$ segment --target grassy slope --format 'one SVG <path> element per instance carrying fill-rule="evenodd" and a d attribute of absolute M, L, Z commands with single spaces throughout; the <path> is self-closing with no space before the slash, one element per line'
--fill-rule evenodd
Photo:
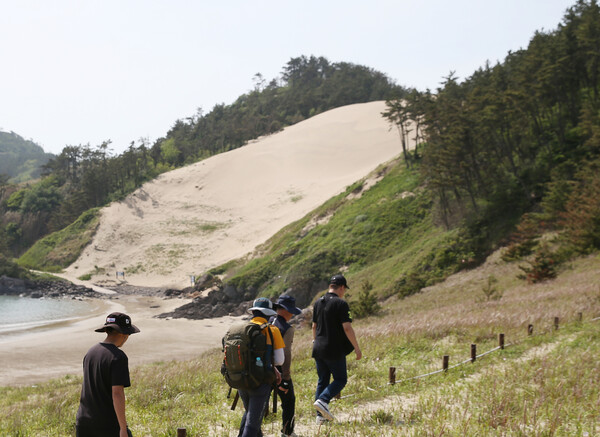
<path fill-rule="evenodd" d="M 297 433 L 304 436 L 325 435 L 339 436 L 426 435 L 545 435 L 568 436 L 597 435 L 600 380 L 597 357 L 600 352 L 600 321 L 590 320 L 600 314 L 600 256 L 594 255 L 574 261 L 553 281 L 532 285 L 516 279 L 519 264 L 502 262 L 496 253 L 482 267 L 453 275 L 447 280 L 405 299 L 388 298 L 381 316 L 358 320 L 354 324 L 366 358 L 358 362 L 349 357 L 349 382 L 343 393 L 345 397 L 333 404 L 334 413 L 340 420 L 319 431 L 314 422 L 311 405 L 316 375 L 310 353 L 310 328 L 299 328 L 294 346 L 294 379 L 297 395 Z M 213 350 L 191 361 L 158 363 L 134 368 L 132 375 L 133 386 L 127 389 L 129 421 L 135 436 L 173 436 L 177 427 L 186 427 L 190 436 L 235 436 L 242 410 L 229 411 L 230 400 L 226 399 L 227 388 L 219 373 L 220 350 Z M 72 436 L 81 380 L 79 376 L 69 376 L 36 387 L 0 388 L 0 435 Z M 442 374 L 389 386 L 387 382 L 389 366 L 397 367 L 397 381 L 440 369 L 442 355 L 450 355 L 450 365 L 470 358 L 470 343 L 477 343 L 478 354 L 496 348 L 499 332 L 505 333 L 509 346 Z M 486 302 L 482 288 L 491 274 L 497 278 L 501 299 Z M 267 435 L 277 435 L 280 415 L 267 417 L 263 429 Z M 529 323 L 534 324 L 534 335 L 529 337 L 526 331 Z M 554 317 L 560 317 L 560 329 L 553 330 Z M 578 312 L 583 312 L 583 322 L 578 321 Z M 130 363 L 135 366 L 135 357 L 130 355 Z"/>
<path fill-rule="evenodd" d="M 18 260 L 18 264 L 23 267 L 51 272 L 59 272 L 77 259 L 86 245 L 90 243 L 95 232 L 99 224 L 99 208 L 94 208 L 85 212 L 72 224 L 61 230 L 39 240 L 24 254 Z"/>

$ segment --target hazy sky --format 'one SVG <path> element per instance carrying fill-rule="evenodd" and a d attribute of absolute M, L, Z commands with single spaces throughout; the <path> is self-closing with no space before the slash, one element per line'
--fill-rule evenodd
<path fill-rule="evenodd" d="M 576 0 L 306 0 L 298 1 L 108 0 L 0 0 L 0 130 L 14 132 L 41 145 L 48 152 L 59 153 L 65 145 L 97 144 L 110 139 L 115 153 L 120 153 L 132 142 L 144 137 L 151 142 L 166 134 L 175 121 L 193 115 L 199 107 L 208 113 L 217 102 L 229 104 L 253 87 L 253 76 L 260 72 L 267 81 L 277 77 L 290 59 L 302 55 L 324 56 L 331 62 L 351 62 L 367 66 L 384 73 L 401 85 L 435 90 L 444 76 L 453 70 L 462 80 L 487 61 L 502 61 L 509 50 L 525 48 L 536 30 L 555 30 L 562 20 L 565 11 Z"/>

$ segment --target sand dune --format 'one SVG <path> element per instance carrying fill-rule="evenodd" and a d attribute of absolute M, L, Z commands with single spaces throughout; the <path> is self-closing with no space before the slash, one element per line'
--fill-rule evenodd
<path fill-rule="evenodd" d="M 116 202 L 103 209 L 101 223 L 94 239 L 77 261 L 65 273 L 72 278 L 103 269 L 103 273 L 92 276 L 92 282 L 105 283 L 115 280 L 117 271 L 125 271 L 125 280 L 131 284 L 145 286 L 166 286 L 180 288 L 190 285 L 190 275 L 198 274 L 227 261 L 247 254 L 286 225 L 302 217 L 310 211 L 401 152 L 398 134 L 380 114 L 386 109 L 384 101 L 347 106 L 329 111 L 285 129 L 281 132 L 255 141 L 243 147 L 162 175 L 154 181 L 145 184 L 122 202 Z"/>

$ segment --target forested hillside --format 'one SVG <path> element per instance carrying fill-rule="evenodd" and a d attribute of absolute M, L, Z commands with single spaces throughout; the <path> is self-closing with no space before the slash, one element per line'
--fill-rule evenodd
<path fill-rule="evenodd" d="M 26 181 L 37 178 L 41 175 L 41 167 L 49 161 L 54 155 L 45 152 L 40 146 L 29 140 L 25 139 L 13 132 L 4 132 L 0 131 L 0 182 L 4 184 L 8 182 L 17 183 Z"/>
<path fill-rule="evenodd" d="M 85 145 L 65 146 L 60 155 L 44 165 L 42 181 L 22 187 L 0 180 L 0 252 L 10 257 L 19 256 L 41 237 L 64 228 L 75 221 L 83 212 L 122 198 L 145 182 L 164 172 L 243 145 L 249 140 L 278 131 L 284 127 L 337 106 L 380 100 L 401 96 L 404 91 L 383 74 L 364 66 L 347 63 L 331 63 L 323 57 L 302 57 L 289 60 L 280 77 L 267 82 L 258 73 L 255 78 L 255 88 L 229 105 L 219 104 L 206 114 L 201 111 L 186 120 L 178 120 L 167 134 L 152 144 L 142 141 L 138 144 L 132 143 L 126 151 L 115 157 L 110 151 L 110 140 L 96 146 Z"/>
<path fill-rule="evenodd" d="M 531 250 L 531 242 L 545 230 L 564 230 L 565 239 L 576 252 L 600 249 L 600 178 L 598 170 L 600 163 L 600 9 L 596 1 L 579 1 L 569 10 L 555 31 L 535 33 L 526 50 L 509 53 L 503 63 L 485 65 L 460 84 L 451 74 L 435 95 L 415 91 L 404 101 L 390 101 L 387 116 L 401 127 L 406 120 L 417 120 L 423 125 L 426 144 L 422 154 L 421 173 L 423 183 L 434 195 L 438 222 L 448 228 L 461 224 L 467 228 L 472 238 L 470 245 L 475 257 L 481 261 L 495 242 L 502 241 L 513 225 L 519 223 L 518 233 L 513 236 L 513 249 L 516 253 Z"/>
<path fill-rule="evenodd" d="M 403 150 L 405 173 L 388 169 L 383 180 L 357 200 L 351 200 L 353 190 L 363 193 L 361 183 L 313 214 L 274 237 L 262 251 L 261 257 L 216 268 L 213 273 L 226 274 L 225 285 L 237 286 L 240 294 L 254 293 L 275 294 L 288 287 L 307 301 L 326 285 L 318 282 L 342 268 L 351 279 L 373 282 L 367 285 L 382 296 L 411 294 L 463 268 L 479 264 L 498 246 L 508 244 L 507 261 L 531 256 L 522 273 L 531 283 L 556 276 L 562 262 L 579 254 L 600 250 L 600 9 L 596 1 L 579 1 L 569 10 L 556 30 L 536 33 L 526 49 L 509 54 L 501 64 L 483 66 L 461 83 L 451 74 L 436 92 L 411 90 L 403 99 L 390 99 L 385 116 L 396 125 L 405 145 L 407 135 L 418 138 L 417 151 Z M 407 121 L 419 127 L 408 131 Z M 552 231 L 553 239 L 539 239 Z M 319 226 L 308 226 L 311 218 Z"/>

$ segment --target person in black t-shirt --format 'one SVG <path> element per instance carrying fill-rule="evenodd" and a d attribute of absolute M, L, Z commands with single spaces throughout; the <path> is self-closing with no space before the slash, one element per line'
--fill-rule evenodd
<path fill-rule="evenodd" d="M 347 376 L 346 357 L 350 352 L 355 351 L 357 361 L 363 357 L 354 331 L 348 303 L 342 299 L 348 287 L 347 282 L 343 275 L 337 274 L 331 278 L 328 292 L 314 304 L 312 329 L 313 333 L 313 347 L 312 356 L 315 360 L 318 379 L 314 405 L 318 413 L 317 422 L 321 423 L 324 419 L 329 420 L 334 419 L 329 409 L 329 403 L 343 388 L 347 382 Z M 334 381 L 330 382 L 332 376 Z"/>
<path fill-rule="evenodd" d="M 125 411 L 125 397 L 124 388 L 131 386 L 130 381 L 127 355 L 120 349 L 127 340 L 130 334 L 140 332 L 138 328 L 132 324 L 129 316 L 119 312 L 108 314 L 104 325 L 94 331 L 107 333 L 106 340 L 91 347 L 83 359 L 83 381 L 79 407 L 76 418 L 76 437 L 131 437 L 131 433 L 127 427 Z"/>

